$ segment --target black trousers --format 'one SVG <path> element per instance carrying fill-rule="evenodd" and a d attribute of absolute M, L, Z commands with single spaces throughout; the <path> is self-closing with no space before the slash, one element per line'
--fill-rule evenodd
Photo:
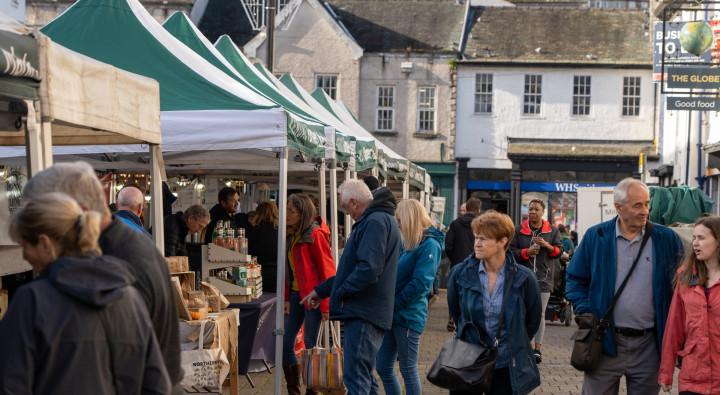
<path fill-rule="evenodd" d="M 485 392 L 484 395 L 512 395 L 513 393 L 511 385 L 509 369 L 508 367 L 504 368 L 501 368 L 494 370 L 493 379 L 491 390 L 489 392 Z M 468 390 L 464 391 L 450 391 L 450 395 L 479 395 L 483 393 L 476 390 Z"/>
<path fill-rule="evenodd" d="M 684 392 L 679 392 L 679 395 L 701 395 L 701 394 L 693 392 L 687 391 L 682 391 Z"/>

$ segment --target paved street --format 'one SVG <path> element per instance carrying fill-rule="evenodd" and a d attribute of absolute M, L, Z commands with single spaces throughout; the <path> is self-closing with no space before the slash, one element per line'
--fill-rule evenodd
<path fill-rule="evenodd" d="M 582 374 L 571 367 L 569 363 L 571 348 L 570 336 L 575 328 L 556 324 L 548 324 L 544 348 L 544 360 L 540 367 L 542 378 L 542 386 L 532 393 L 538 395 L 579 394 L 581 389 L 582 379 Z M 445 296 L 443 293 L 440 299 L 431 307 L 428 325 L 422 339 L 421 353 L 419 363 L 419 369 L 423 385 L 423 395 L 445 395 L 447 392 L 429 383 L 424 377 L 438 353 L 443 344 L 449 339 L 450 335 L 445 329 L 447 318 L 447 310 Z M 263 395 L 272 394 L 273 386 L 273 376 L 263 373 L 256 373 L 251 375 L 257 387 L 253 390 L 244 378 L 241 378 L 241 395 Z M 624 394 L 625 390 L 623 385 L 620 393 Z"/>

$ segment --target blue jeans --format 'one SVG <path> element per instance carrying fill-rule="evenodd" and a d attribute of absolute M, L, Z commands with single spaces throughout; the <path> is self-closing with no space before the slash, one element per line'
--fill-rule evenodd
<path fill-rule="evenodd" d="M 373 374 L 375 367 L 376 357 L 384 337 L 385 331 L 362 319 L 351 319 L 344 322 L 343 346 L 344 350 L 343 369 L 343 379 L 349 395 L 377 395 L 379 388 Z"/>
<path fill-rule="evenodd" d="M 283 365 L 298 365 L 297 357 L 294 351 L 295 338 L 304 322 L 304 342 L 307 349 L 314 347 L 316 343 L 322 317 L 319 309 L 305 310 L 304 306 L 299 304 L 301 299 L 298 292 L 291 291 L 289 300 L 290 304 L 290 314 L 285 316 L 285 333 L 283 337 Z"/>
<path fill-rule="evenodd" d="M 422 393 L 419 374 L 418 375 L 417 366 L 421 333 L 415 331 L 411 329 L 393 325 L 392 331 L 386 333 L 377 357 L 377 370 L 383 382 L 384 388 L 387 395 L 402 395 L 400 384 L 395 373 L 395 361 L 399 358 L 400 371 L 403 377 L 406 395 L 418 395 Z"/>

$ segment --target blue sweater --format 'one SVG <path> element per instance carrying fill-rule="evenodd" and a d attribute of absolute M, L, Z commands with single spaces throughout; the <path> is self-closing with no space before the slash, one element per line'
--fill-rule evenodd
<path fill-rule="evenodd" d="M 615 293 L 617 269 L 616 257 L 617 253 L 616 242 L 616 218 L 592 227 L 587 231 L 575 252 L 567 269 L 566 296 L 572 303 L 576 314 L 591 313 L 601 319 L 607 311 Z M 677 267 L 683 256 L 683 247 L 680 239 L 676 233 L 665 226 L 653 224 L 652 234 L 653 290 L 653 300 L 655 311 L 655 331 L 658 350 L 661 349 L 662 339 L 673 291 L 672 283 Z M 614 334 L 614 324 L 611 316 L 611 328 L 606 331 L 603 341 L 603 352 L 610 356 L 616 356 L 617 352 Z"/>
<path fill-rule="evenodd" d="M 431 291 L 439 266 L 443 248 L 444 234 L 433 227 L 429 227 L 425 232 L 422 240 L 416 248 L 403 252 L 399 258 L 395 291 L 395 301 L 393 321 L 393 325 L 411 329 L 422 334 L 425 327 L 427 316 L 428 295 Z"/>

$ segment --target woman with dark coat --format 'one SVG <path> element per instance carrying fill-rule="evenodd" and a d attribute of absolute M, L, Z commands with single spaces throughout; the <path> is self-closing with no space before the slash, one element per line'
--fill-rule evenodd
<path fill-rule="evenodd" d="M 559 259 L 563 251 L 561 235 L 557 229 L 544 219 L 545 203 L 541 200 L 535 199 L 530 202 L 528 212 L 528 219 L 522 222 L 515 232 L 515 236 L 510 244 L 510 248 L 517 262 L 531 269 L 539 282 L 542 301 L 540 316 L 540 327 L 534 338 L 534 354 L 538 364 L 542 361 L 541 349 L 545 328 L 545 321 L 544 317 L 551 293 L 554 288 L 554 271 L 559 269 Z"/>
<path fill-rule="evenodd" d="M 123 262 L 110 256 L 99 256 L 100 213 L 84 212 L 71 197 L 59 193 L 50 193 L 27 203 L 11 220 L 10 234 L 21 245 L 24 257 L 30 264 L 38 278 L 18 290 L 0 326 L 0 394 L 168 394 L 171 390 L 170 381 L 145 303 L 139 293 L 132 285 L 135 281 Z"/>
<path fill-rule="evenodd" d="M 508 248 L 514 234 L 514 226 L 509 216 L 493 211 L 488 211 L 473 219 L 472 226 L 475 237 L 474 254 L 453 268 L 448 283 L 447 297 L 450 314 L 457 325 L 457 337 L 467 342 L 489 345 L 498 340 L 497 357 L 490 391 L 484 393 L 490 395 L 525 395 L 540 385 L 540 376 L 529 341 L 539 327 L 541 303 L 537 280 L 529 269 L 516 263 Z M 473 389 L 466 391 L 450 391 L 450 395 L 477 395 L 483 393 L 482 389 Z M 500 336 L 496 338 L 501 313 L 503 318 L 503 325 L 500 329 Z M 503 299 L 507 301 L 503 309 Z"/>
<path fill-rule="evenodd" d="M 278 232 L 278 209 L 274 202 L 267 201 L 259 204 L 255 211 L 255 215 L 249 219 L 249 226 L 247 230 L 248 248 L 249 254 L 257 257 L 257 261 L 261 266 L 261 272 L 263 283 L 263 291 L 274 293 L 276 292 L 277 273 L 277 254 Z"/>

